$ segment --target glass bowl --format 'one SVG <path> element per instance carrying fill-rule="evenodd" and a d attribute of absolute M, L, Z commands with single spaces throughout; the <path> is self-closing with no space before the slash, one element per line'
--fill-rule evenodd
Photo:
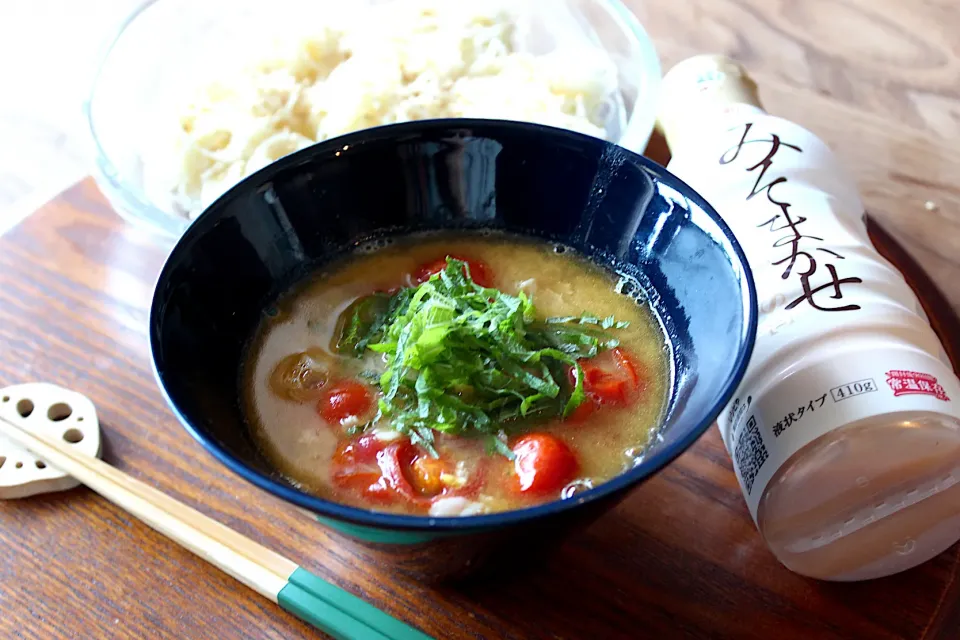
<path fill-rule="evenodd" d="M 263 40 L 265 33 L 278 34 L 291 22 L 303 23 L 305 14 L 318 5 L 304 0 L 277 0 L 269 4 L 255 0 L 148 0 L 125 20 L 107 46 L 84 108 L 93 143 L 94 163 L 93 173 L 98 185 L 114 209 L 129 222 L 146 227 L 168 243 L 179 238 L 191 222 L 151 196 L 143 173 L 150 163 L 146 137 L 177 122 L 178 112 L 172 99 L 182 100 L 183 92 L 198 66 L 197 61 L 228 47 Z M 580 27 L 606 52 L 617 68 L 619 91 L 624 106 L 625 124 L 615 142 L 628 149 L 642 154 L 654 126 L 661 72 L 658 56 L 650 39 L 631 11 L 619 0 L 559 0 L 575 12 Z M 322 24 L 322 13 L 311 24 Z"/>

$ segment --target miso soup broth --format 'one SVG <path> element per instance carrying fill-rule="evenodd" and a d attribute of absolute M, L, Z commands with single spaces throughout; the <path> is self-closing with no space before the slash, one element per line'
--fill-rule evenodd
<path fill-rule="evenodd" d="M 279 471 L 301 487 L 333 501 L 375 510 L 438 516 L 467 515 L 515 509 L 564 498 L 613 478 L 636 464 L 663 417 L 671 379 L 670 351 L 657 317 L 647 305 L 616 291 L 623 276 L 601 269 L 569 250 L 544 242 L 497 235 L 461 234 L 400 239 L 322 269 L 287 293 L 266 314 L 249 350 L 243 377 L 244 408 L 257 444 Z"/>

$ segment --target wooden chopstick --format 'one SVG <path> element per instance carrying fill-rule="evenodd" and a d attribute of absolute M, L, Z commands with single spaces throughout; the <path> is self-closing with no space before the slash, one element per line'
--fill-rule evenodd
<path fill-rule="evenodd" d="M 0 416 L 0 434 L 22 446 L 73 477 L 154 529 L 222 570 L 303 620 L 334 637 L 343 640 L 430 640 L 429 636 L 398 620 L 350 593 L 305 570 L 290 560 L 96 458 L 72 450 L 70 445 L 42 434 L 28 431 L 19 425 Z"/>

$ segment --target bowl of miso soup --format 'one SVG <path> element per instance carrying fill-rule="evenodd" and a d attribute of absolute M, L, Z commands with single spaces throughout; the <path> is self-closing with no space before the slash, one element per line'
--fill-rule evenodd
<path fill-rule="evenodd" d="M 756 334 L 756 297 L 747 261 L 727 226 L 702 198 L 656 163 L 603 140 L 535 124 L 487 120 L 435 120 L 375 128 L 320 143 L 268 166 L 231 189 L 198 218 L 174 248 L 158 280 L 151 315 L 151 345 L 158 381 L 181 422 L 208 452 L 240 476 L 294 506 L 370 557 L 425 580 L 463 576 L 497 559 L 524 557 L 601 516 L 696 441 L 727 403 L 745 371 Z"/>

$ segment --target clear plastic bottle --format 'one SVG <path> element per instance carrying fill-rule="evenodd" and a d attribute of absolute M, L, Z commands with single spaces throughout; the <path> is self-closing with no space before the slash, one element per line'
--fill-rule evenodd
<path fill-rule="evenodd" d="M 757 284 L 760 316 L 756 349 L 743 382 L 718 422 L 749 508 L 762 536 L 783 565 L 801 574 L 827 580 L 863 580 L 893 574 L 926 561 L 960 539 L 960 384 L 916 297 L 897 270 L 876 252 L 867 235 L 862 204 L 852 181 L 823 142 L 794 123 L 764 113 L 753 82 L 737 62 L 718 56 L 698 56 L 678 64 L 664 78 L 660 123 L 673 154 L 669 169 L 694 187 L 720 212 L 744 248 Z"/>

